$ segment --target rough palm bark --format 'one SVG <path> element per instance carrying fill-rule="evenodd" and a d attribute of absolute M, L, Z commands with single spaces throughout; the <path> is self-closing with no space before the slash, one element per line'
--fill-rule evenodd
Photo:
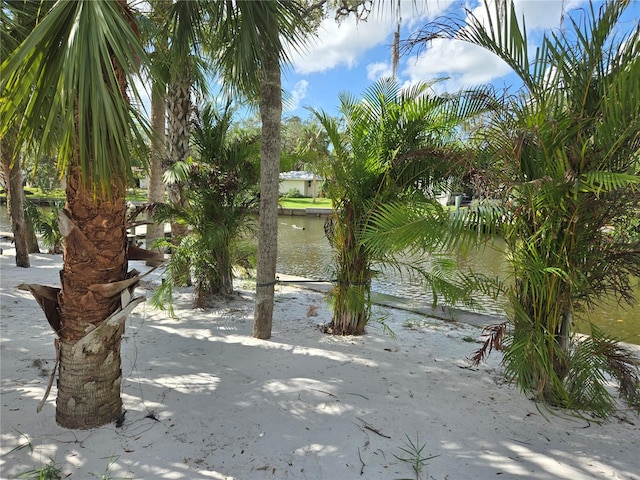
<path fill-rule="evenodd" d="M 40 253 L 40 248 L 36 231 L 34 224 L 29 218 L 25 216 L 26 228 L 26 240 L 28 253 L 31 254 Z M 23 188 L 22 196 L 23 200 L 23 206 L 27 205 L 27 201 L 26 195 Z"/>
<path fill-rule="evenodd" d="M 365 328 L 370 315 L 370 297 L 371 283 L 370 260 L 364 247 L 358 244 L 356 232 L 360 230 L 357 226 L 360 222 L 355 208 L 346 202 L 341 212 L 335 213 L 344 217 L 338 224 L 333 240 L 337 253 L 336 263 L 337 267 L 337 283 L 333 290 L 333 312 L 332 321 L 329 327 L 330 333 L 338 335 L 361 335 L 365 333 Z"/>
<path fill-rule="evenodd" d="M 96 2 L 89 0 L 54 2 L 46 18 L 35 27 L 28 38 L 2 66 L 8 99 L 7 121 L 18 122 L 26 144 L 50 145 L 51 131 L 43 127 L 41 118 L 60 119 L 64 129 L 60 156 L 67 175 L 66 205 L 59 213 L 58 224 L 64 240 L 63 265 L 60 288 L 32 285 L 20 286 L 34 294 L 56 335 L 56 368 L 59 364 L 56 421 L 67 428 L 94 428 L 117 420 L 122 413 L 120 347 L 126 317 L 143 298 L 133 298 L 133 290 L 139 279 L 136 271 L 127 272 L 126 205 L 126 181 L 131 178 L 130 146 L 140 147 L 143 141 L 139 126 L 142 119 L 134 119 L 128 105 L 127 72 L 134 70 L 145 55 L 140 42 L 134 17 L 125 0 L 114 2 Z M 30 107 L 23 113 L 11 108 L 24 98 Z M 39 88 L 30 88 L 35 77 Z"/>
<path fill-rule="evenodd" d="M 281 145 L 280 131 L 282 110 L 280 65 L 277 56 L 267 55 L 264 60 L 263 75 L 260 91 L 260 113 L 262 122 L 261 143 L 259 228 L 258 237 L 258 255 L 256 279 L 256 298 L 254 314 L 253 337 L 263 339 L 270 338 L 272 325 L 277 253 L 277 229 L 279 166 Z"/>
<path fill-rule="evenodd" d="M 121 378 L 120 361 L 120 346 L 125 320 L 110 324 L 105 320 L 120 309 L 120 295 L 105 294 L 101 286 L 126 280 L 127 274 L 127 255 L 125 184 L 123 179 L 113 179 L 111 194 L 96 194 L 85 186 L 77 166 L 71 165 L 67 181 L 65 209 L 61 211 L 60 223 L 65 242 L 59 299 L 60 319 L 59 342 L 60 370 L 59 374 L 56 419 L 61 426 L 68 428 L 91 428 L 114 421 L 120 416 L 122 407 L 120 392 Z"/>
<path fill-rule="evenodd" d="M 126 175 L 113 175 L 110 180 L 110 189 L 97 188 L 86 180 L 87 173 L 81 170 L 78 153 L 73 152 L 67 176 L 65 208 L 60 212 L 59 225 L 64 238 L 63 267 L 61 274 L 61 289 L 58 296 L 60 317 L 57 343 L 59 360 L 58 392 L 56 406 L 56 422 L 63 427 L 83 429 L 92 428 L 116 421 L 122 413 L 121 384 L 121 342 L 126 316 L 140 299 L 131 301 L 131 291 L 127 286 L 135 286 L 137 272 L 128 273 L 127 238 Z M 118 95 L 127 102 L 127 80 L 123 68 L 112 58 Z M 128 12 L 126 1 L 120 0 L 124 12 Z"/>
<path fill-rule="evenodd" d="M 163 163 L 166 153 L 166 134 L 165 130 L 166 126 L 165 113 L 165 95 L 158 85 L 154 85 L 152 89 L 151 102 L 151 126 L 153 134 L 151 146 L 148 192 L 148 203 L 153 204 L 163 203 L 165 199 L 165 185 L 163 179 Z M 151 250 L 153 242 L 164 237 L 164 222 L 155 222 L 152 217 L 152 213 L 148 212 L 148 221 L 151 222 L 147 225 L 146 238 L 146 248 Z"/>
<path fill-rule="evenodd" d="M 181 68 L 177 68 L 172 74 L 172 78 L 168 86 L 167 99 L 167 119 L 168 123 L 167 142 L 167 160 L 166 169 L 177 162 L 187 160 L 190 153 L 190 138 L 192 106 L 191 101 L 191 77 L 188 63 L 183 63 Z M 177 206 L 183 205 L 182 182 L 174 182 L 167 185 L 168 198 L 170 203 Z M 188 228 L 184 225 L 172 222 L 171 226 L 172 234 L 177 241 L 186 234 Z"/>
<path fill-rule="evenodd" d="M 16 252 L 16 266 L 26 268 L 30 267 L 29 251 L 27 239 L 28 237 L 28 229 L 24 214 L 24 206 L 23 177 L 21 167 L 21 158 L 19 154 L 13 157 L 15 143 L 10 140 L 16 136 L 10 132 L 5 135 L 1 142 L 1 149 L 3 176 L 5 180 L 5 186 L 7 202 L 7 208 L 10 219 Z"/>

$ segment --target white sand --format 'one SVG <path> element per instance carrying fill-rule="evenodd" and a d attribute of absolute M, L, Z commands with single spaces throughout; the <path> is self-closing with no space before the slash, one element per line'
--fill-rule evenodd
<path fill-rule="evenodd" d="M 396 457 L 406 457 L 407 438 L 424 447 L 423 455 L 434 455 L 419 478 L 428 479 L 640 479 L 640 417 L 621 408 L 608 423 L 600 425 L 541 407 L 502 380 L 498 353 L 478 368 L 470 368 L 467 357 L 480 346 L 478 327 L 439 321 L 401 310 L 381 308 L 374 313 L 396 333 L 393 339 L 377 322 L 370 325 L 363 337 L 331 337 L 317 327 L 330 321 L 330 311 L 321 293 L 278 285 L 272 339 L 263 342 L 252 338 L 253 296 L 248 285 L 236 284 L 241 295 L 208 311 L 190 309 L 190 291 L 179 292 L 175 320 L 143 303 L 129 318 L 123 344 L 123 399 L 127 411 L 124 425 L 81 431 L 64 430 L 55 424 L 55 385 L 41 413 L 35 411 L 44 392 L 54 360 L 53 334 L 33 297 L 14 287 L 22 282 L 58 285 L 61 256 L 33 255 L 31 269 L 15 268 L 14 251 L 5 243 L 1 263 L 1 430 L 0 478 L 9 478 L 53 460 L 63 470 L 63 478 L 82 479 L 103 478 L 166 479 L 383 479 L 416 478 L 410 464 Z M 131 268 L 145 271 L 144 264 L 131 261 Z M 317 306 L 317 315 L 307 316 L 310 306 Z"/>

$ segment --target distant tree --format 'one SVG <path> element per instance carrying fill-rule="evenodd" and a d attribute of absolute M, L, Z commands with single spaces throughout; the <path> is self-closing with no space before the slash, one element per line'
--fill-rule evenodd
<path fill-rule="evenodd" d="M 30 268 L 29 249 L 30 230 L 28 220 L 24 214 L 25 208 L 23 168 L 25 150 L 19 147 L 19 131 L 16 125 L 5 125 L 0 131 L 0 173 L 7 199 L 7 208 L 10 219 L 16 253 L 16 266 Z M 36 2 L 27 3 L 16 0 L 3 2 L 1 13 L 2 23 L 0 45 L 0 56 L 2 61 L 9 57 L 19 46 L 33 29 L 38 19 L 40 5 Z M 25 110 L 24 99 L 20 99 L 20 109 Z M 3 90 L 2 96 L 3 104 L 8 93 Z"/>
<path fill-rule="evenodd" d="M 164 182 L 164 170 L 167 160 L 166 116 L 167 86 L 169 79 L 169 67 L 171 60 L 169 53 L 169 30 L 168 26 L 173 2 L 169 0 L 151 0 L 149 4 L 151 9 L 143 19 L 141 30 L 146 47 L 149 51 L 150 66 L 148 74 L 151 83 L 150 92 L 150 119 L 151 133 L 149 155 L 147 198 L 147 203 L 151 206 L 164 203 L 166 190 Z M 150 208 L 147 212 L 147 221 L 145 241 L 147 249 L 151 249 L 155 241 L 159 239 L 164 239 L 164 224 L 154 220 L 153 215 L 154 208 Z M 152 260 L 147 262 L 151 264 L 156 263 Z"/>
<path fill-rule="evenodd" d="M 313 172 L 318 170 L 321 162 L 329 156 L 329 146 L 330 142 L 326 133 L 315 117 L 303 120 L 296 116 L 284 120 L 282 130 L 283 143 L 282 148 L 281 171 L 302 170 Z"/>

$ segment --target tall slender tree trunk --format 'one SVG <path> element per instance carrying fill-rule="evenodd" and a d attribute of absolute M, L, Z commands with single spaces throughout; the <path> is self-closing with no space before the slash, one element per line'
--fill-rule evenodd
<path fill-rule="evenodd" d="M 168 161 L 167 168 L 179 161 L 186 161 L 190 153 L 190 138 L 192 106 L 190 97 L 191 89 L 191 79 L 189 67 L 185 62 L 182 69 L 176 69 L 172 74 L 172 78 L 168 88 L 167 97 L 168 141 Z M 181 206 L 184 202 L 182 191 L 183 186 L 181 182 L 175 182 L 167 185 L 169 202 L 176 206 Z M 173 222 L 171 228 L 176 241 L 188 233 L 187 226 Z"/>
<path fill-rule="evenodd" d="M 112 285 L 127 279 L 126 190 L 124 179 L 113 179 L 110 195 L 95 194 L 83 184 L 78 167 L 72 164 L 67 181 L 66 204 L 60 215 L 60 225 L 65 241 L 59 305 L 61 322 L 58 343 L 60 363 L 56 417 L 57 423 L 66 428 L 93 428 L 116 420 L 121 415 L 122 403 L 120 395 L 121 379 L 120 349 L 125 317 L 109 318 L 113 314 L 121 312 L 120 289 L 113 293 Z"/>
<path fill-rule="evenodd" d="M 16 252 L 15 262 L 18 267 L 30 267 L 29 251 L 27 239 L 28 232 L 27 225 L 24 214 L 24 201 L 23 178 L 21 167 L 21 158 L 19 153 L 13 158 L 15 143 L 12 139 L 15 138 L 14 128 L 1 139 L 1 148 L 3 175 L 6 182 L 6 188 L 7 208 L 10 219 Z"/>
<path fill-rule="evenodd" d="M 163 164 L 166 154 L 166 134 L 165 105 L 166 95 L 160 89 L 158 85 L 153 85 L 151 97 L 151 124 L 153 135 L 151 143 L 151 148 L 148 191 L 148 203 L 153 204 L 165 203 L 165 186 L 163 178 Z M 154 222 L 151 213 L 147 213 L 147 219 L 151 223 L 147 225 L 146 232 L 146 248 L 150 250 L 153 242 L 164 237 L 164 222 Z"/>
<path fill-rule="evenodd" d="M 151 92 L 151 128 L 152 132 L 147 201 L 151 204 L 165 203 L 165 187 L 163 175 L 167 160 L 166 159 L 167 152 L 166 117 L 167 86 L 165 81 L 154 77 Z M 168 35 L 164 32 L 157 32 L 154 38 L 154 63 L 156 67 L 165 68 L 168 55 L 169 44 Z M 151 0 L 152 18 L 159 26 L 165 24 L 168 20 L 173 0 Z M 153 219 L 153 210 L 147 213 L 147 219 L 150 223 L 147 227 L 145 244 L 146 249 L 152 250 L 151 246 L 155 241 L 164 237 L 164 222 L 155 223 Z M 149 260 L 146 264 L 155 264 L 157 261 Z"/>
<path fill-rule="evenodd" d="M 258 255 L 256 279 L 256 300 L 254 314 L 253 337 L 263 339 L 267 339 L 271 337 L 276 271 L 279 164 L 281 151 L 281 123 L 282 109 L 280 65 L 277 56 L 267 55 L 264 61 L 263 71 L 264 75 L 260 92 L 260 112 L 262 124 L 261 141 L 259 228 L 258 235 Z"/>

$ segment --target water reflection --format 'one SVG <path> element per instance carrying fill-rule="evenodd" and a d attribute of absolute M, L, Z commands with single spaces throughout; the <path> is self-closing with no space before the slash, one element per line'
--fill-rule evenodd
<path fill-rule="evenodd" d="M 332 253 L 328 242 L 324 235 L 324 219 L 313 217 L 279 216 L 277 272 L 321 280 L 329 280 L 333 277 L 331 271 Z M 619 306 L 615 304 L 602 306 L 590 312 L 578 314 L 578 330 L 587 333 L 589 320 L 625 341 L 640 344 L 640 317 L 637 312 L 640 305 L 640 286 L 636 286 L 637 301 L 635 308 Z M 508 282 L 510 271 L 504 255 L 505 243 L 497 239 L 492 245 L 481 250 L 468 252 L 464 255 L 459 255 L 456 259 L 463 270 L 480 272 L 489 276 L 497 276 Z M 376 292 L 428 302 L 432 301 L 431 293 L 408 275 L 387 269 L 384 276 L 373 281 L 372 288 Z M 480 294 L 475 297 L 485 313 L 504 315 L 506 304 L 505 300 L 497 302 Z"/>

